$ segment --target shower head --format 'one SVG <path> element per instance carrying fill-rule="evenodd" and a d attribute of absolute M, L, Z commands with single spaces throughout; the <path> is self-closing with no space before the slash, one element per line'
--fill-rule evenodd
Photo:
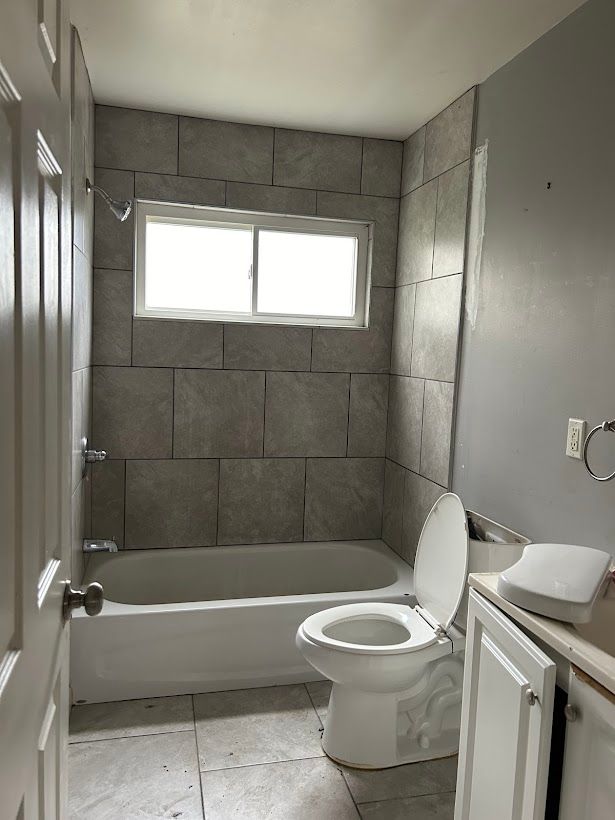
<path fill-rule="evenodd" d="M 86 178 L 86 191 L 89 193 L 93 191 L 99 194 L 104 200 L 115 217 L 121 222 L 125 221 L 128 217 L 132 209 L 132 200 L 126 200 L 122 201 L 111 198 L 103 189 L 93 184 Z"/>

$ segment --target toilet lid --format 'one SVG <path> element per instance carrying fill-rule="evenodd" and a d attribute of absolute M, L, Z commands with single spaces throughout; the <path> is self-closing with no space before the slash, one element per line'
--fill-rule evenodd
<path fill-rule="evenodd" d="M 466 512 L 460 499 L 456 494 L 446 493 L 438 499 L 428 515 L 422 530 L 417 549 L 414 572 L 416 597 L 419 604 L 443 629 L 448 629 L 453 622 L 462 598 L 467 578 L 469 545 Z"/>

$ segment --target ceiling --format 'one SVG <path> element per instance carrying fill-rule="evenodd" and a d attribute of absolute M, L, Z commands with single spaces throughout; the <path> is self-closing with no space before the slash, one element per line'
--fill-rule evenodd
<path fill-rule="evenodd" d="M 585 1 L 582 0 L 106 0 L 72 0 L 72 18 L 80 33 L 96 102 L 236 121 L 403 140 L 473 84 L 481 82 Z"/>

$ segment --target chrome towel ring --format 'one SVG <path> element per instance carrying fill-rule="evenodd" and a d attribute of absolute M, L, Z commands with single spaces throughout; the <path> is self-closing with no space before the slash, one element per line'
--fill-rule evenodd
<path fill-rule="evenodd" d="M 588 446 L 591 439 L 598 431 L 615 432 L 615 420 L 605 421 L 593 428 L 589 433 L 586 438 L 583 449 L 583 459 L 585 466 L 591 477 L 598 481 L 604 482 L 609 481 L 615 478 L 615 471 L 608 475 L 604 476 L 599 476 L 593 472 L 588 462 Z"/>

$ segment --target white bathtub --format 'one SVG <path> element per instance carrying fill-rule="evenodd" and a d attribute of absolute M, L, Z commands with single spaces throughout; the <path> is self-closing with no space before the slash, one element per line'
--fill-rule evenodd
<path fill-rule="evenodd" d="M 99 581 L 104 586 L 105 602 L 101 615 L 89 618 L 80 609 L 73 617 L 71 632 L 71 683 L 75 701 L 96 702 L 233 689 L 314 680 L 319 678 L 295 647 L 295 630 L 308 615 L 328 607 L 358 601 L 413 602 L 413 570 L 381 541 L 326 542 L 127 551 L 114 554 L 94 554 L 89 561 L 84 582 Z"/>

